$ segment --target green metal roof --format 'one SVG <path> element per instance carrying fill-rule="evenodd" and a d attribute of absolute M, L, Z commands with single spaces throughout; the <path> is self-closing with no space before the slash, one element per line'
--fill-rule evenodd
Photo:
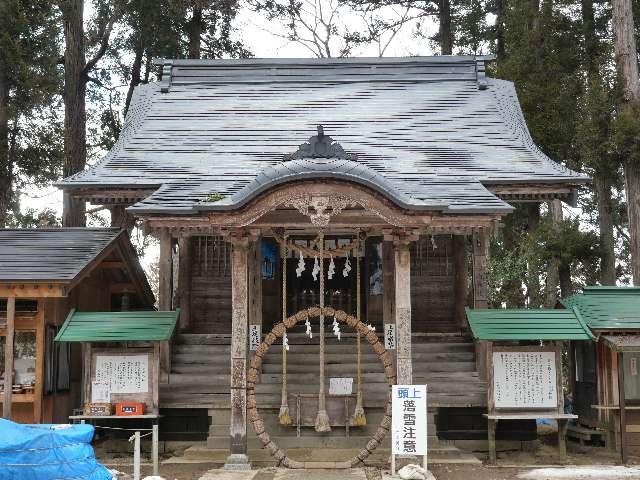
<path fill-rule="evenodd" d="M 179 310 L 173 311 L 129 311 L 107 312 L 79 312 L 74 309 L 69 314 L 54 341 L 77 342 L 105 342 L 128 341 L 164 341 L 171 339 L 179 314 Z"/>
<path fill-rule="evenodd" d="M 568 308 L 576 307 L 587 325 L 594 330 L 640 330 L 640 287 L 625 287 L 599 286 L 597 287 L 585 287 L 583 293 L 573 295 L 560 302 Z"/>
<path fill-rule="evenodd" d="M 594 337 L 580 317 L 579 313 L 572 309 L 473 309 L 467 308 L 466 312 L 472 332 L 475 338 L 481 340 L 588 340 Z"/>

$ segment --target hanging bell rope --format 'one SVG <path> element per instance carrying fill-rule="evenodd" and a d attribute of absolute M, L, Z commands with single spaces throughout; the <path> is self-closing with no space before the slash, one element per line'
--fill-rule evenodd
<path fill-rule="evenodd" d="M 319 354 L 320 360 L 319 377 L 318 410 L 315 422 L 315 430 L 318 432 L 327 432 L 331 431 L 330 420 L 326 410 L 325 387 L 325 349 L 324 326 L 324 316 L 322 313 L 320 317 L 319 342 Z M 319 237 L 320 241 L 319 245 L 320 269 L 319 273 L 320 277 L 319 288 L 320 306 L 323 312 L 324 306 L 325 289 L 324 280 L 324 233 L 320 232 Z"/>
<path fill-rule="evenodd" d="M 289 410 L 288 402 L 287 379 L 287 352 L 288 348 L 286 335 L 286 331 L 285 331 L 282 344 L 282 380 L 281 403 L 279 415 L 279 423 L 283 426 L 290 426 L 292 422 Z M 282 267 L 282 319 L 285 320 L 287 316 L 287 262 L 287 253 L 286 241 L 281 245 Z"/>
<path fill-rule="evenodd" d="M 361 336 L 358 331 L 356 340 L 357 368 L 357 394 L 356 405 L 354 410 L 353 423 L 354 426 L 366 426 L 367 422 L 363 406 L 362 379 L 362 364 L 361 341 Z M 358 321 L 361 321 L 361 260 L 360 256 L 359 231 L 356 255 L 356 295 L 357 299 L 356 306 L 356 316 Z"/>

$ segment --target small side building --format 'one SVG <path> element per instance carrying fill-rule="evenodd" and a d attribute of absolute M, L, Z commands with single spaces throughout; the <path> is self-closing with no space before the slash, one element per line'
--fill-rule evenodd
<path fill-rule="evenodd" d="M 0 373 L 0 400 L 5 418 L 24 423 L 46 423 L 67 422 L 73 408 L 80 404 L 82 372 L 82 361 L 80 348 L 54 342 L 54 338 L 71 309 L 88 312 L 96 311 L 147 310 L 153 308 L 155 299 L 126 232 L 118 229 L 92 228 L 61 228 L 57 229 L 0 229 Z"/>
<path fill-rule="evenodd" d="M 593 345 L 573 343 L 569 352 L 576 367 L 571 369 L 571 386 L 574 397 L 575 410 L 580 416 L 580 421 L 583 425 L 603 429 L 607 446 L 620 452 L 625 463 L 628 456 L 640 456 L 640 288 L 600 286 L 585 288 L 582 293 L 573 295 L 560 302 L 566 307 L 578 312 L 598 340 Z"/>

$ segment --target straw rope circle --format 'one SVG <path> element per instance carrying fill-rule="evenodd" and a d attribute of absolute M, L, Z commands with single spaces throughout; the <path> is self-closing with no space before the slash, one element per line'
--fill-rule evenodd
<path fill-rule="evenodd" d="M 258 381 L 260 368 L 269 348 L 277 339 L 282 337 L 286 330 L 292 328 L 299 322 L 324 315 L 326 317 L 335 317 L 339 322 L 344 323 L 353 328 L 363 336 L 369 342 L 384 368 L 385 375 L 387 382 L 390 386 L 396 384 L 396 376 L 392 356 L 384 347 L 375 333 L 355 317 L 344 312 L 330 307 L 312 307 L 300 311 L 274 326 L 270 333 L 265 336 L 264 341 L 260 344 L 250 362 L 247 374 L 247 406 L 248 418 L 264 448 L 268 450 L 275 459 L 278 465 L 294 469 L 304 468 L 306 463 L 290 459 L 283 450 L 275 444 L 266 431 L 263 419 L 259 413 L 255 393 L 255 386 Z M 335 462 L 334 468 L 352 468 L 364 463 L 365 459 L 375 450 L 385 437 L 391 427 L 391 400 L 388 396 L 386 406 L 385 413 L 375 433 L 371 438 L 364 449 L 350 460 L 343 462 Z"/>

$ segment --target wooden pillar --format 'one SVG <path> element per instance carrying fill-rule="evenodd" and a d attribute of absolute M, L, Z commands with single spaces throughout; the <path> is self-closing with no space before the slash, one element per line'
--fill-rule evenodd
<path fill-rule="evenodd" d="M 488 242 L 487 237 L 487 233 L 485 229 L 473 232 L 472 239 L 472 272 L 473 294 L 473 308 L 488 308 L 488 288 L 487 265 Z M 488 368 L 486 352 L 486 342 L 480 341 L 476 346 L 476 366 L 481 378 L 487 380 Z"/>
<path fill-rule="evenodd" d="M 261 238 L 258 234 L 251 238 L 249 246 L 248 259 L 248 320 L 250 325 L 258 325 L 262 326 L 262 261 Z"/>
<path fill-rule="evenodd" d="M 482 230 L 473 233 L 473 304 L 474 308 L 488 308 L 488 287 L 487 266 L 488 244 L 487 234 L 486 230 Z"/>
<path fill-rule="evenodd" d="M 158 271 L 159 282 L 158 289 L 158 310 L 163 311 L 172 310 L 173 280 L 173 259 L 172 238 L 171 233 L 167 230 L 163 230 L 160 235 L 160 251 Z M 162 382 L 167 383 L 170 370 L 171 356 L 169 342 L 162 342 L 161 347 L 161 373 L 160 377 Z"/>
<path fill-rule="evenodd" d="M 397 237 L 394 242 L 395 252 L 395 315 L 397 346 L 397 381 L 399 385 L 408 384 L 412 384 L 411 309 L 410 268 L 411 267 L 409 246 L 410 240 L 406 237 Z"/>
<path fill-rule="evenodd" d="M 130 233 L 135 225 L 135 218 L 125 210 L 127 206 L 122 204 L 118 204 L 110 207 L 109 208 L 111 215 L 111 219 L 110 226 L 117 228 L 126 229 Z"/>
<path fill-rule="evenodd" d="M 14 347 L 15 325 L 15 297 L 9 297 L 7 300 L 7 309 L 6 332 L 5 344 L 4 381 L 3 418 L 7 419 L 11 419 L 12 405 L 12 391 L 13 381 L 14 359 Z"/>
<path fill-rule="evenodd" d="M 246 364 L 248 332 L 248 237 L 238 237 L 231 238 L 232 243 L 231 264 L 232 308 L 231 367 L 231 378 L 230 401 L 231 406 L 230 425 L 230 454 L 223 468 L 231 470 L 250 470 L 247 454 L 247 421 L 246 398 Z"/>
<path fill-rule="evenodd" d="M 388 324 L 395 323 L 395 257 L 393 241 L 385 236 L 382 246 L 383 288 L 383 323 Z"/>
<path fill-rule="evenodd" d="M 179 323 L 179 328 L 181 331 L 188 330 L 190 325 L 191 288 L 191 258 L 192 242 L 191 237 L 185 236 L 181 236 L 178 241 L 179 264 L 178 269 L 178 281 L 180 314 Z"/>
<path fill-rule="evenodd" d="M 628 462 L 627 437 L 626 432 L 627 428 L 626 413 L 626 407 L 624 371 L 624 358 L 622 352 L 617 352 L 617 371 L 618 387 L 620 430 L 620 446 L 621 462 L 626 465 Z"/>
<path fill-rule="evenodd" d="M 455 275 L 454 284 L 455 306 L 455 320 L 460 330 L 467 330 L 467 324 L 465 310 L 467 299 L 467 281 L 466 242 L 466 237 L 462 235 L 453 235 L 453 259 Z"/>
<path fill-rule="evenodd" d="M 44 299 L 38 299 L 37 303 L 36 348 L 36 370 L 34 394 L 34 423 L 42 423 L 42 405 L 43 393 L 45 350 L 45 304 Z"/>

